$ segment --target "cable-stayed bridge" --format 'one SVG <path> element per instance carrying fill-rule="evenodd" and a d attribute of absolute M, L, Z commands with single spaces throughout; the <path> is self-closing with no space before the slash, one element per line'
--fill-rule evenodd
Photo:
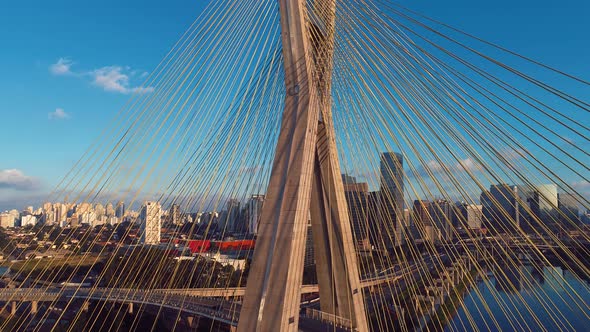
<path fill-rule="evenodd" d="M 104 330 L 125 327 L 138 330 L 148 306 L 155 330 L 164 309 L 177 312 L 169 328 L 254 331 L 336 330 L 379 331 L 384 330 L 575 329 L 590 321 L 588 295 L 590 230 L 580 213 L 590 209 L 588 198 L 590 122 L 589 80 L 572 75 L 386 0 L 255 0 L 233 1 L 213 0 L 144 82 L 147 93 L 134 94 L 118 116 L 58 184 L 39 217 L 43 222 L 23 232 L 16 231 L 2 252 L 11 259 L 0 301 L 5 302 L 1 330 L 87 329 Z M 71 325 L 64 327 L 58 322 L 72 312 Z M 68 252 L 59 258 L 44 253 L 59 249 Z M 60 314 L 48 310 L 60 304 Z M 190 317 L 190 325 L 176 324 Z"/>

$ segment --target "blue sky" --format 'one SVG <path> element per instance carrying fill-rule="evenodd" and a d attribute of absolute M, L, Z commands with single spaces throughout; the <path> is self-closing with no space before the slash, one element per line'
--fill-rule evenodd
<path fill-rule="evenodd" d="M 190 0 L 156 1 L 152 0 L 102 1 L 98 2 L 57 0 L 11 1 L 0 5 L 0 111 L 3 126 L 0 132 L 0 209 L 21 208 L 29 197 L 41 197 L 54 186 L 106 126 L 141 82 L 144 75 L 150 72 L 198 15 L 208 1 Z M 540 0 L 506 1 L 502 0 L 489 2 L 458 0 L 436 1 L 404 1 L 399 2 L 415 10 L 460 28 L 578 76 L 590 79 L 590 50 L 588 33 L 590 29 L 590 4 L 583 0 L 550 1 Z"/>
<path fill-rule="evenodd" d="M 0 40 L 2 44 L 0 55 L 0 112 L 4 129 L 0 134 L 1 149 L 0 170 L 17 170 L 4 175 L 5 185 L 0 184 L 0 209 L 9 207 L 14 197 L 35 196 L 50 189 L 70 168 L 129 98 L 128 90 L 141 84 L 142 74 L 151 71 L 202 10 L 205 1 L 174 0 L 168 1 L 129 1 L 123 2 L 110 0 L 95 2 L 58 0 L 54 1 L 18 1 L 4 2 L 0 7 Z M 102 73 L 102 77 L 110 77 L 112 82 L 124 82 L 111 75 L 125 75 L 129 81 L 126 90 L 117 85 L 109 87 L 109 81 L 94 82 Z M 52 72 L 51 67 L 63 58 L 71 73 Z"/>

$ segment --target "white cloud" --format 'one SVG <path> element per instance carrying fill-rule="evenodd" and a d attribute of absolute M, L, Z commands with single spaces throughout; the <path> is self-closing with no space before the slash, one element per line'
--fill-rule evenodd
<path fill-rule="evenodd" d="M 124 72 L 129 70 L 128 68 L 124 68 L 117 66 L 109 66 L 94 70 L 91 74 L 93 78 L 93 84 L 102 88 L 106 91 L 124 93 L 124 94 L 133 93 L 141 94 L 153 92 L 153 87 L 130 87 L 130 76 Z"/>
<path fill-rule="evenodd" d="M 431 160 L 426 163 L 426 165 L 419 165 L 424 167 L 424 170 L 427 175 L 430 172 L 436 173 L 443 172 L 447 169 L 448 169 L 448 167 L 441 163 L 435 160 Z"/>
<path fill-rule="evenodd" d="M 590 182 L 585 180 L 580 180 L 582 181 L 573 182 L 571 185 L 572 187 L 578 191 L 590 191 Z"/>
<path fill-rule="evenodd" d="M 133 70 L 128 66 L 123 67 L 119 66 L 107 66 L 97 69 L 86 71 L 75 72 L 71 70 L 72 60 L 65 58 L 60 58 L 58 61 L 50 66 L 50 71 L 56 75 L 71 75 L 83 79 L 90 79 L 93 85 L 101 88 L 106 91 L 127 94 L 144 94 L 154 92 L 154 87 L 149 87 L 133 86 L 132 81 L 135 79 L 144 79 L 148 72 Z"/>
<path fill-rule="evenodd" d="M 574 182 L 571 183 L 571 187 L 573 188 L 576 193 L 585 199 L 590 199 L 590 182 L 586 180 L 582 180 Z"/>
<path fill-rule="evenodd" d="M 447 176 L 463 172 L 480 172 L 484 168 L 470 157 L 467 158 L 459 160 L 454 164 L 449 163 L 449 164 L 440 162 L 435 160 L 428 161 L 424 164 L 417 165 L 417 174 L 411 174 L 411 176 L 415 175 L 423 177 L 428 177 L 431 173 L 434 175 L 443 175 Z"/>
<path fill-rule="evenodd" d="M 465 170 L 463 171 L 472 172 L 480 171 L 483 169 L 481 165 L 476 162 L 470 157 L 467 158 L 459 161 L 455 166 L 456 169 L 460 171 Z"/>
<path fill-rule="evenodd" d="M 104 67 L 93 71 L 92 75 L 94 80 L 93 83 L 98 86 L 103 88 L 106 91 L 110 91 L 124 93 L 128 92 L 129 77 L 126 75 L 121 73 L 122 67 L 112 66 L 110 67 Z"/>
<path fill-rule="evenodd" d="M 66 58 L 60 58 L 56 63 L 52 64 L 49 68 L 50 72 L 54 74 L 55 75 L 65 75 L 72 74 L 71 69 L 71 67 L 73 63 L 70 59 Z"/>
<path fill-rule="evenodd" d="M 21 170 L 15 169 L 7 169 L 3 170 L 0 170 L 0 189 L 13 189 L 22 191 L 26 191 L 33 190 L 37 189 L 39 184 L 38 180 L 32 177 L 25 175 Z"/>
<path fill-rule="evenodd" d="M 57 119 L 66 119 L 70 117 L 71 116 L 67 113 L 61 108 L 56 108 L 54 112 L 52 112 L 48 113 L 48 117 L 50 120 Z"/>

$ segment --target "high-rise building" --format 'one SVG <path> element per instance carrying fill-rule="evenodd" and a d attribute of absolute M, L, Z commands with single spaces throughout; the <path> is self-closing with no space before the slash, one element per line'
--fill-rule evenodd
<path fill-rule="evenodd" d="M 562 226 L 567 229 L 572 229 L 576 227 L 580 223 L 579 210 L 579 204 L 577 200 L 575 195 L 570 194 L 560 193 L 558 194 L 559 212 L 559 219 Z"/>
<path fill-rule="evenodd" d="M 413 220 L 414 227 L 418 234 L 424 232 L 424 226 L 432 226 L 432 220 L 429 213 L 430 201 L 426 200 L 415 200 L 413 204 L 412 216 Z"/>
<path fill-rule="evenodd" d="M 431 214 L 431 202 L 427 200 L 415 200 L 413 204 L 412 214 L 413 224 L 413 231 L 415 239 L 420 239 L 427 242 L 434 242 L 440 238 L 438 231 L 434 225 L 433 220 Z"/>
<path fill-rule="evenodd" d="M 93 212 L 93 209 L 92 204 L 91 204 L 87 202 L 82 202 L 84 203 L 80 203 L 75 206 L 75 213 L 80 214 L 78 215 L 90 212 Z"/>
<path fill-rule="evenodd" d="M 79 214 L 78 215 L 78 223 L 80 224 L 84 224 L 92 226 L 94 226 L 96 222 L 97 218 L 97 216 L 95 212 L 84 212 Z"/>
<path fill-rule="evenodd" d="M 400 153 L 386 152 L 381 154 L 380 161 L 380 193 L 381 223 L 381 229 L 392 234 L 392 239 L 385 240 L 385 247 L 391 247 L 403 244 L 402 234 L 403 214 L 403 179 L 404 175 L 403 168 L 403 157 Z"/>
<path fill-rule="evenodd" d="M 455 230 L 452 223 L 453 221 L 453 204 L 445 199 L 439 199 L 432 202 L 429 207 L 429 213 L 432 219 L 432 222 L 438 236 L 437 240 L 445 242 L 453 241 Z"/>
<path fill-rule="evenodd" d="M 493 234 L 510 233 L 516 233 L 520 228 L 520 204 L 522 204 L 522 199 L 520 198 L 517 186 L 510 186 L 506 184 L 490 185 L 490 190 L 482 193 L 480 198 L 482 207 L 483 218 L 483 222 L 488 231 Z"/>
<path fill-rule="evenodd" d="M 248 229 L 248 234 L 257 234 L 259 222 L 261 217 L 262 207 L 265 197 L 264 195 L 252 195 L 247 203 Z"/>
<path fill-rule="evenodd" d="M 140 216 L 140 221 L 141 243 L 146 244 L 160 244 L 161 230 L 161 219 L 162 211 L 160 203 L 151 201 L 147 201 L 143 204 Z"/>
<path fill-rule="evenodd" d="M 459 203 L 457 207 L 457 212 L 456 216 L 457 221 L 454 223 L 459 227 L 464 229 L 477 230 L 481 229 L 482 225 L 483 212 L 482 211 L 482 205 L 471 204 L 463 203 Z"/>
<path fill-rule="evenodd" d="M 55 222 L 59 224 L 61 228 L 62 227 L 64 226 L 68 216 L 68 208 L 66 204 L 61 203 L 57 203 L 54 205 L 55 213 Z"/>
<path fill-rule="evenodd" d="M 197 223 L 201 223 L 205 225 L 218 227 L 219 215 L 219 213 L 215 212 L 203 212 L 197 214 L 197 220 L 196 218 Z"/>
<path fill-rule="evenodd" d="M 357 183 L 356 177 L 351 176 L 347 174 L 342 174 L 342 180 L 343 184 L 352 184 Z"/>
<path fill-rule="evenodd" d="M 107 217 L 111 217 L 115 216 L 115 210 L 112 203 L 108 202 L 110 203 L 107 203 L 105 210 Z"/>
<path fill-rule="evenodd" d="M 369 224 L 368 215 L 368 183 L 356 183 L 344 182 L 344 190 L 349 212 L 350 223 L 351 223 L 353 233 L 353 237 L 356 243 L 356 248 L 364 250 L 370 249 L 369 233 L 368 228 Z M 354 181 L 354 177 L 349 177 L 348 180 Z"/>
<path fill-rule="evenodd" d="M 555 227 L 558 222 L 558 216 L 559 214 L 558 209 L 559 205 L 557 191 L 557 186 L 554 184 L 543 184 L 534 186 L 535 195 L 538 199 L 538 216 L 540 220 L 544 225 L 548 225 L 552 228 L 558 228 L 560 227 Z"/>
<path fill-rule="evenodd" d="M 0 226 L 4 228 L 13 227 L 15 227 L 15 223 L 16 219 L 12 214 L 5 212 L 7 213 L 0 213 Z"/>
<path fill-rule="evenodd" d="M 545 232 L 547 226 L 554 227 L 558 219 L 558 205 L 557 186 L 553 184 L 546 184 L 544 185 L 524 185 L 518 186 L 519 209 L 520 219 L 520 227 L 524 232 L 529 233 Z"/>
<path fill-rule="evenodd" d="M 115 212 L 115 216 L 121 220 L 122 220 L 125 215 L 125 203 L 121 201 L 119 201 L 116 206 Z"/>
<path fill-rule="evenodd" d="M 538 185 L 534 186 L 535 191 L 539 193 L 539 209 L 542 211 L 552 212 L 551 211 L 558 208 L 558 201 L 557 186 L 554 184 L 544 184 L 542 185 Z"/>
<path fill-rule="evenodd" d="M 43 209 L 43 213 L 41 217 L 41 221 L 43 224 L 48 226 L 56 224 L 55 223 L 55 213 L 52 209 L 48 210 Z"/>
<path fill-rule="evenodd" d="M 225 228 L 226 232 L 237 232 L 239 233 L 244 232 L 243 226 L 239 224 L 241 211 L 240 207 L 241 203 L 238 199 L 229 199 L 227 202 L 227 215 L 224 221 L 225 223 Z"/>
<path fill-rule="evenodd" d="M 170 206 L 169 215 L 170 222 L 175 225 L 177 225 L 181 224 L 181 219 L 180 206 L 177 204 L 175 203 Z"/>
<path fill-rule="evenodd" d="M 102 204 L 98 203 L 97 203 L 94 208 L 94 212 L 95 212 L 98 218 L 99 218 L 105 215 L 106 210 L 104 206 Z"/>
<path fill-rule="evenodd" d="M 37 223 L 37 219 L 34 215 L 26 214 L 28 215 L 23 215 L 21 218 L 21 226 L 35 226 Z"/>

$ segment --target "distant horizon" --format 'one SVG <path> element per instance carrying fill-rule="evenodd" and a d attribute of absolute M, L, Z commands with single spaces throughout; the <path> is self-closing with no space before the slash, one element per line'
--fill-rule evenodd
<path fill-rule="evenodd" d="M 163 202 L 156 199 L 150 199 L 148 198 L 135 201 L 132 206 L 128 206 L 128 201 L 122 200 L 105 200 L 85 201 L 79 202 L 71 201 L 67 202 L 63 201 L 39 201 L 35 204 L 31 204 L 25 205 L 21 208 L 15 207 L 11 207 L 0 205 L 0 213 L 15 210 L 21 212 L 25 211 L 28 207 L 32 206 L 34 211 L 42 208 L 44 203 L 58 204 L 56 203 L 71 204 L 79 204 L 88 203 L 94 205 L 100 204 L 106 207 L 109 202 L 115 207 L 118 202 L 124 202 L 126 210 L 129 209 L 136 211 L 140 209 L 144 202 L 149 201 L 155 201 L 166 204 L 162 206 L 163 210 L 169 210 L 172 204 L 178 204 L 185 213 L 218 212 L 225 211 L 226 204 L 229 200 L 236 199 L 236 197 L 227 197 L 225 198 L 215 199 L 211 198 L 209 203 L 205 205 L 209 207 L 196 211 L 186 211 L 186 204 L 180 204 L 174 200 L 167 200 Z M 413 197 L 409 197 L 405 190 L 404 208 L 411 208 L 414 201 L 425 200 L 430 201 L 441 200 L 448 200 L 442 195 L 434 195 L 429 198 Z M 239 199 L 240 203 L 246 203 L 251 196 L 260 195 L 267 195 L 259 192 L 246 195 Z M 451 197 L 450 201 L 454 203 L 473 203 L 467 201 L 462 197 Z M 515 186 L 520 188 L 525 185 L 498 183 L 489 186 L 504 185 L 511 187 Z M 555 185 L 558 190 L 557 195 L 565 193 L 559 191 L 559 187 L 553 183 L 537 184 L 537 186 Z M 484 193 L 482 192 L 477 195 L 477 200 L 474 200 L 477 205 L 481 204 L 480 195 Z M 578 205 L 580 215 L 585 213 L 581 204 Z M 351 176 L 357 179 L 355 183 L 367 183 L 358 181 L 359 177 L 355 177 L 349 174 L 341 174 Z M 216 205 L 220 208 L 213 210 L 210 208 L 212 205 Z M 379 192 L 379 190 L 369 190 L 369 192 Z M 584 199 L 588 199 L 588 197 L 581 196 Z M 526 185 L 526 187 L 531 188 L 531 186 Z"/>

